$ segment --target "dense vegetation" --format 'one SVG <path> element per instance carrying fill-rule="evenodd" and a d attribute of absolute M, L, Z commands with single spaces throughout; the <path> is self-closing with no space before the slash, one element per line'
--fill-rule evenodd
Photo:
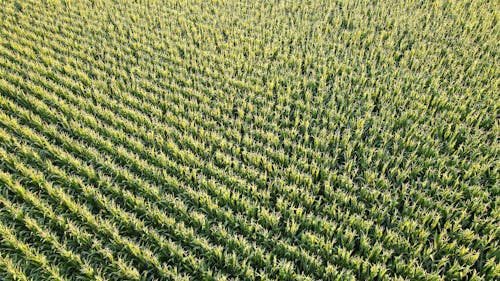
<path fill-rule="evenodd" d="M 0 27 L 0 280 L 340 280 L 500 280 L 500 191 L 499 178 L 500 54 L 499 1 L 401 1 L 285 0 L 277 1 L 195 0 L 133 1 L 119 0 L 2 0 Z"/>

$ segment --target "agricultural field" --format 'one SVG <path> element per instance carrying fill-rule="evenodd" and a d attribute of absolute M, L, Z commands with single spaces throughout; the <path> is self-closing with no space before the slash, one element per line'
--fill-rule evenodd
<path fill-rule="evenodd" d="M 500 280 L 500 2 L 496 0 L 431 1 L 265 0 L 244 1 L 226 0 L 1 0 L 0 29 L 0 280 Z"/>

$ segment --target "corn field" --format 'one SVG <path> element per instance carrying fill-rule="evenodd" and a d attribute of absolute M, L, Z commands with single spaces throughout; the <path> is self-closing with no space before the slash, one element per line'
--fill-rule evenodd
<path fill-rule="evenodd" d="M 496 0 L 381 0 L 377 1 L 319 0 L 1 0 L 0 31 L 0 280 L 438 280 L 500 280 L 500 2 Z"/>

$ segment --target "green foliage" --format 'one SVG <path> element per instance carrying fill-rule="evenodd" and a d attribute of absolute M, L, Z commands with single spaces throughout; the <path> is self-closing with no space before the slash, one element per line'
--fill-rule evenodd
<path fill-rule="evenodd" d="M 500 91 L 498 3 L 494 1 L 233 1 L 133 1 L 3 0 L 0 33 L 0 280 L 482 280 L 500 279 L 500 224 L 499 127 Z"/>

